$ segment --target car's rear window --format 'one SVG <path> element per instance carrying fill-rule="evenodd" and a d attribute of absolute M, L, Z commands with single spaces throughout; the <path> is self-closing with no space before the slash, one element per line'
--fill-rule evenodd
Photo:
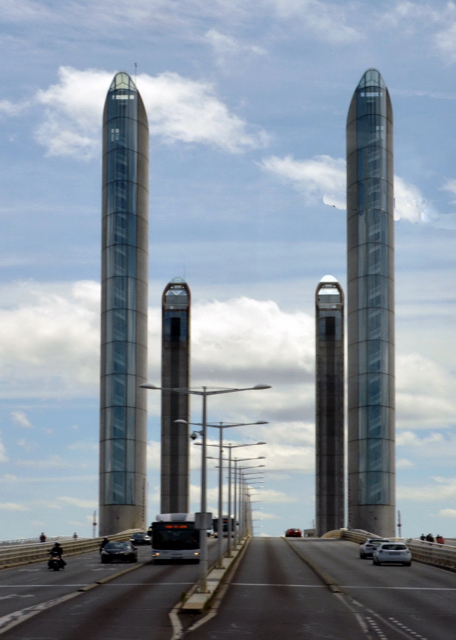
<path fill-rule="evenodd" d="M 109 542 L 105 547 L 105 549 L 128 549 L 130 545 L 126 542 Z"/>
<path fill-rule="evenodd" d="M 393 544 L 384 544 L 382 545 L 382 549 L 389 550 L 406 550 L 407 548 L 405 545 L 401 544 L 395 544 L 391 543 Z"/>

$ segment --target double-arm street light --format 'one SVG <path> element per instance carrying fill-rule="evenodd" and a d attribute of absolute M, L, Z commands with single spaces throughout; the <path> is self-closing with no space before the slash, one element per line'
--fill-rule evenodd
<path fill-rule="evenodd" d="M 218 514 L 219 512 L 217 532 L 218 562 L 217 568 L 223 569 L 223 552 L 222 548 L 223 528 L 223 513 L 222 496 L 223 474 L 223 461 L 222 456 L 223 448 L 228 448 L 223 446 L 223 431 L 228 428 L 269 424 L 266 420 L 249 423 L 226 423 L 222 422 L 216 423 L 209 423 L 205 426 L 219 429 L 219 445 L 206 445 L 209 446 L 219 446 L 219 482 L 218 505 Z M 203 426 L 199 423 L 190 423 L 182 419 L 178 419 L 173 422 L 180 423 L 186 423 L 193 426 Z M 230 536 L 228 536 L 228 558 L 231 553 L 230 540 Z M 228 521 L 231 522 L 230 503 L 228 509 Z M 255 444 L 261 445 L 266 444 L 265 442 L 259 442 Z M 198 445 L 201 443 L 194 443 Z"/>
<path fill-rule="evenodd" d="M 267 442 L 258 442 L 256 443 L 249 443 L 233 445 L 224 443 L 223 448 L 229 450 L 228 465 L 228 517 L 227 557 L 231 557 L 232 540 L 231 538 L 233 531 L 232 523 L 234 519 L 234 533 L 236 530 L 236 501 L 234 505 L 233 519 L 231 512 L 232 501 L 231 498 L 231 489 L 232 481 L 231 477 L 232 461 L 232 449 L 242 447 L 263 445 Z M 218 534 L 218 568 L 223 568 L 221 532 L 220 521 L 222 493 L 222 449 L 220 445 L 212 444 L 207 446 L 219 447 L 219 497 L 219 511 Z M 253 458 L 247 458 L 248 460 L 265 459 L 265 456 L 258 456 Z M 234 496 L 237 496 L 235 491 Z M 195 443 L 197 446 L 199 443 Z"/>
<path fill-rule="evenodd" d="M 245 496 L 247 495 L 246 480 L 246 475 L 253 475 L 259 472 L 252 472 L 244 473 L 250 469 L 257 469 L 266 466 L 264 465 L 256 465 L 250 466 L 239 467 L 239 479 L 244 482 L 244 490 L 239 492 L 243 496 L 242 505 L 242 512 L 240 508 L 240 525 L 242 537 L 249 528 L 247 525 L 247 502 Z"/>
<path fill-rule="evenodd" d="M 161 387 L 148 383 L 140 384 L 141 388 L 201 396 L 202 398 L 202 444 L 203 448 L 202 455 L 203 463 L 201 467 L 201 502 L 200 509 L 201 513 L 199 525 L 200 529 L 200 593 L 207 593 L 207 571 L 208 565 L 207 542 L 207 533 L 208 523 L 206 489 L 206 437 L 207 415 L 207 397 L 209 396 L 226 394 L 250 390 L 261 390 L 271 388 L 270 385 L 260 384 L 251 387 L 243 388 L 210 388 L 204 385 L 200 389 L 184 388 L 167 388 Z"/>

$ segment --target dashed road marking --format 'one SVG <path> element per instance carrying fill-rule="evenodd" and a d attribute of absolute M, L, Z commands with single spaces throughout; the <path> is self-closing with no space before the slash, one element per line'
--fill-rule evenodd
<path fill-rule="evenodd" d="M 409 633 L 415 637 L 419 640 L 428 640 L 426 637 L 413 630 L 393 617 L 389 617 L 388 619 L 403 630 Z"/>
<path fill-rule="evenodd" d="M 302 584 L 283 584 L 277 583 L 279 584 L 271 583 L 240 583 L 234 582 L 230 584 L 233 586 L 264 587 L 283 587 L 306 588 L 313 588 L 324 589 L 327 587 L 324 585 Z"/>

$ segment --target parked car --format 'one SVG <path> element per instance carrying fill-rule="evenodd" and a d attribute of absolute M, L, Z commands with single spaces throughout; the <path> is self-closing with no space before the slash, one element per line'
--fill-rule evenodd
<path fill-rule="evenodd" d="M 404 543 L 392 542 L 387 542 L 378 546 L 373 553 L 373 564 L 378 566 L 385 563 L 399 563 L 407 566 L 411 566 L 412 556 L 411 552 Z"/>
<path fill-rule="evenodd" d="M 107 543 L 101 552 L 101 563 L 108 563 L 114 561 L 137 562 L 137 549 L 129 542 L 125 541 L 125 542 L 112 541 Z"/>
<path fill-rule="evenodd" d="M 285 537 L 302 537 L 302 531 L 299 529 L 295 528 L 291 528 L 287 530 L 285 534 Z"/>
<path fill-rule="evenodd" d="M 373 552 L 379 545 L 385 542 L 390 542 L 390 540 L 386 538 L 370 538 L 360 545 L 360 551 L 359 549 L 360 558 L 363 559 L 373 556 Z"/>
<path fill-rule="evenodd" d="M 130 538 L 130 542 L 134 545 L 151 545 L 151 537 L 145 532 L 137 532 L 132 534 Z"/>

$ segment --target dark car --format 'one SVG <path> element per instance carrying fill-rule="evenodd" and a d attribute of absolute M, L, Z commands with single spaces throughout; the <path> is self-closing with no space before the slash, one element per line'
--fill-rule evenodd
<path fill-rule="evenodd" d="M 152 542 L 150 535 L 144 532 L 135 532 L 130 538 L 130 542 L 134 545 L 151 545 L 151 540 Z"/>
<path fill-rule="evenodd" d="M 292 529 L 288 529 L 285 534 L 285 537 L 302 537 L 302 532 L 300 529 L 294 528 L 290 528 Z"/>
<path fill-rule="evenodd" d="M 101 552 L 101 563 L 108 563 L 114 561 L 137 562 L 137 549 L 129 542 L 123 542 L 111 541 L 113 542 L 108 542 Z"/>

